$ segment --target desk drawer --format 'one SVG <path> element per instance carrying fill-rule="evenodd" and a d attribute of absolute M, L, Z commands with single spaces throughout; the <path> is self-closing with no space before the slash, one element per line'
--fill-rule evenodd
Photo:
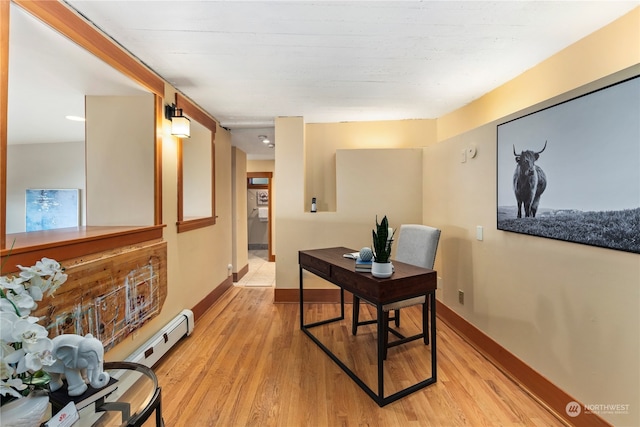
<path fill-rule="evenodd" d="M 318 275 L 325 278 L 329 278 L 331 274 L 331 265 L 327 262 L 308 255 L 303 253 L 299 253 L 299 263 L 303 268 L 313 272 Z"/>
<path fill-rule="evenodd" d="M 353 288 L 358 286 L 356 286 L 359 281 L 360 277 L 355 275 L 354 272 L 342 270 L 337 268 L 333 270 L 331 280 L 342 285 L 346 288 Z"/>

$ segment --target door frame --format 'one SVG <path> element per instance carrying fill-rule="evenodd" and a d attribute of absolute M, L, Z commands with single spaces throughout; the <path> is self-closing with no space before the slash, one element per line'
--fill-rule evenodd
<path fill-rule="evenodd" d="M 268 231 L 268 262 L 275 262 L 275 256 L 273 252 L 272 243 L 272 198 L 272 190 L 273 172 L 247 172 L 247 182 L 249 178 L 268 178 L 268 185 L 265 187 L 268 191 L 269 196 L 268 203 L 268 225 L 267 223 Z M 256 188 L 255 186 L 251 188 Z"/>

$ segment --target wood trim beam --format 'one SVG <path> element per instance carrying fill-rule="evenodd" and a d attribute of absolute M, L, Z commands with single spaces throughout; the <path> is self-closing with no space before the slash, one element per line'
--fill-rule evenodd
<path fill-rule="evenodd" d="M 155 121 L 154 125 L 155 129 L 154 166 L 154 224 L 158 225 L 163 223 L 163 205 L 162 168 L 162 161 L 163 125 L 164 116 L 163 115 L 164 110 L 163 105 L 163 98 L 157 94 L 154 95 L 155 105 Z"/>
<path fill-rule="evenodd" d="M 5 268 L 2 273 L 11 272 L 17 270 L 16 265 L 32 265 L 43 257 L 52 258 L 58 260 L 65 260 L 79 258 L 89 255 L 118 248 L 162 239 L 164 224 L 146 227 L 82 227 L 15 234 L 9 235 L 9 239 L 15 240 L 16 244 L 0 251 L 1 261 Z"/>
<path fill-rule="evenodd" d="M 176 107 L 183 110 L 183 114 L 190 117 L 210 130 L 214 136 L 217 128 L 217 122 L 210 116 L 187 98 L 179 93 L 176 93 Z"/>
<path fill-rule="evenodd" d="M 6 211 L 7 149 L 7 127 L 8 97 L 9 39 L 10 0 L 0 0 L 0 248 L 6 248 Z"/>
<path fill-rule="evenodd" d="M 159 96 L 164 96 L 164 81 L 157 75 L 88 22 L 75 11 L 62 2 L 47 0 L 12 0 L 16 4 L 73 41 L 105 62 Z"/>

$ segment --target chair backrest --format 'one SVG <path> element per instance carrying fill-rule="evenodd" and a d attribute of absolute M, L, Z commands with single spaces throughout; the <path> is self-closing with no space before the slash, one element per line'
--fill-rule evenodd
<path fill-rule="evenodd" d="M 440 230 L 426 225 L 410 224 L 403 224 L 400 228 L 397 240 L 396 253 L 395 259 L 402 262 L 418 266 L 425 268 L 432 269 L 434 265 L 436 253 L 440 235 Z"/>

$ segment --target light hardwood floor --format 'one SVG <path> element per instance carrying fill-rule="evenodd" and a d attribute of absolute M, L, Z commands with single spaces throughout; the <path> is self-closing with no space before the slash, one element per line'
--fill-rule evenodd
<path fill-rule="evenodd" d="M 162 388 L 162 410 L 166 426 L 551 426 L 564 425 L 441 322 L 437 322 L 438 378 L 437 383 L 387 406 L 380 408 L 330 359 L 299 329 L 299 309 L 297 304 L 273 304 L 273 288 L 234 287 L 224 294 L 197 322 L 193 334 L 182 340 L 154 368 Z M 369 326 L 361 327 L 355 337 L 350 333 L 351 305 L 347 305 L 345 322 L 317 331 L 317 335 L 335 343 L 335 351 L 346 352 L 347 360 L 362 367 L 363 376 L 375 376 L 375 330 Z M 422 367 L 430 349 L 419 341 L 390 349 L 385 374 L 389 386 L 400 385 Z M 305 316 L 331 316 L 337 314 L 338 306 L 330 304 L 308 305 Z M 403 309 L 403 328 L 411 329 L 420 321 L 419 310 Z"/>

